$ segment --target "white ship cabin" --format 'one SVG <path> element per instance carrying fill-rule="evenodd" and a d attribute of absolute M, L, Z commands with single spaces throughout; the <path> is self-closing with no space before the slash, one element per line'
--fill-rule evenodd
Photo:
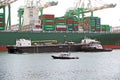
<path fill-rule="evenodd" d="M 16 40 L 16 46 L 31 46 L 31 40 L 25 39 L 20 39 Z"/>
<path fill-rule="evenodd" d="M 93 42 L 96 43 L 100 43 L 100 42 L 93 39 L 88 38 L 84 38 L 81 42 L 81 44 L 88 44 Z"/>
<path fill-rule="evenodd" d="M 95 47 L 97 49 L 103 49 L 103 48 L 99 41 L 97 41 L 93 39 L 88 38 L 84 38 L 81 42 L 81 44 L 89 44 L 90 47 Z"/>

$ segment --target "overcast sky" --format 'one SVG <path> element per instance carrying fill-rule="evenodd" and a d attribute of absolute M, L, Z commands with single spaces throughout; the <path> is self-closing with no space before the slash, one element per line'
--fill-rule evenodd
<path fill-rule="evenodd" d="M 120 26 L 120 0 L 104 0 L 104 4 L 105 2 L 106 4 L 109 3 L 115 3 L 118 5 L 114 8 L 112 8 L 96 11 L 94 12 L 94 16 L 97 16 L 101 18 L 101 23 L 104 24 L 108 24 L 112 26 Z M 44 14 L 55 14 L 56 17 L 63 16 L 68 8 L 70 8 L 74 6 L 74 4 L 75 0 L 55 0 L 53 1 L 57 1 L 59 2 L 57 6 L 55 6 L 44 9 Z M 17 24 L 18 22 L 17 11 L 20 6 L 24 5 L 24 0 L 19 0 L 14 3 L 12 3 L 11 8 L 11 14 L 12 20 L 12 24 Z M 47 1 L 51 1 L 53 0 L 49 0 Z M 103 0 L 99 0 L 101 1 L 103 1 Z M 98 1 L 100 1 L 98 0 L 96 0 Z"/>

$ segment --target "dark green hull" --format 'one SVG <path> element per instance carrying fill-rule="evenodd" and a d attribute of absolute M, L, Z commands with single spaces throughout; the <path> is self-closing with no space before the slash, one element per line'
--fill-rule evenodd
<path fill-rule="evenodd" d="M 31 39 L 33 41 L 48 40 L 57 40 L 57 41 L 62 43 L 66 41 L 69 41 L 67 42 L 72 41 L 78 43 L 80 43 L 82 39 L 86 36 L 87 37 L 91 37 L 89 38 L 95 39 L 101 42 L 101 44 L 106 45 L 116 45 L 120 46 L 120 33 L 87 33 L 71 32 L 0 32 L 0 45 L 6 45 L 4 46 L 8 45 L 12 45 L 15 44 L 16 40 L 17 39 L 24 38 Z"/>

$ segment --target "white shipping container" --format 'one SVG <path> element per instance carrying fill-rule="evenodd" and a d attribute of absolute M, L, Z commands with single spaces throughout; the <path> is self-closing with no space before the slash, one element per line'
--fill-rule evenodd
<path fill-rule="evenodd" d="M 56 25 L 56 28 L 67 28 L 67 26 L 65 25 Z"/>

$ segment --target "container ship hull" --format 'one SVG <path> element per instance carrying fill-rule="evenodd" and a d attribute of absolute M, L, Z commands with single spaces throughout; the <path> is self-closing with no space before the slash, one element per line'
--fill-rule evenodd
<path fill-rule="evenodd" d="M 46 41 L 52 42 L 57 41 L 58 43 L 71 42 L 71 41 L 76 43 L 80 43 L 83 38 L 85 37 L 89 37 L 97 40 L 100 41 L 103 46 L 103 47 L 108 48 L 116 49 L 120 49 L 120 33 L 87 33 L 83 32 L 85 33 L 75 32 L 0 32 L 0 51 L 5 51 L 7 50 L 6 46 L 9 45 L 14 45 L 16 41 L 16 39 L 25 38 L 33 40 L 31 41 L 35 43 L 44 42 L 48 42 Z"/>

